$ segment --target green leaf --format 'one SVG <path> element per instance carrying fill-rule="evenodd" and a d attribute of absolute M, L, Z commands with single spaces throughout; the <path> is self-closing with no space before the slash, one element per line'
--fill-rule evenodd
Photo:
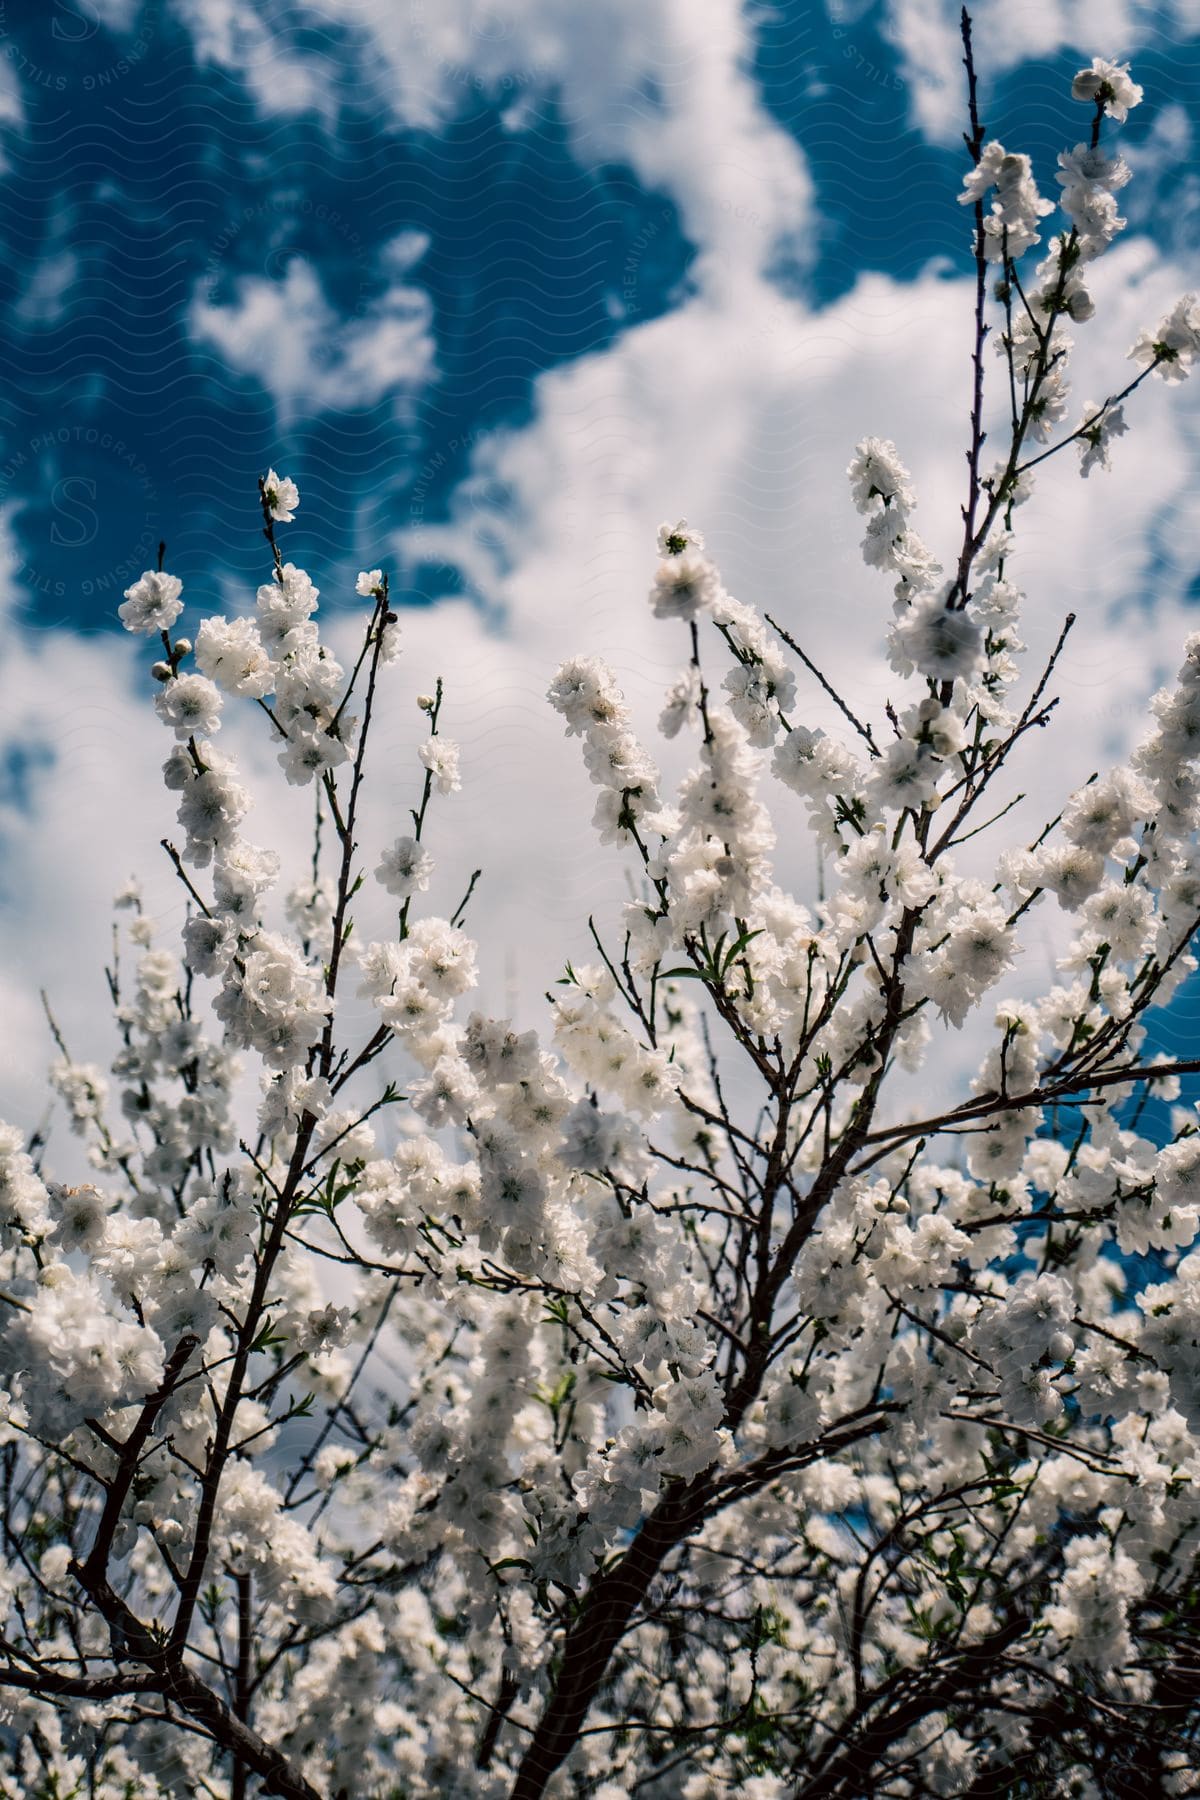
<path fill-rule="evenodd" d="M 763 928 L 743 931 L 727 952 L 721 967 L 722 977 L 727 973 L 731 965 L 753 939 L 762 934 Z"/>
<path fill-rule="evenodd" d="M 274 1320 L 268 1319 L 264 1323 L 250 1348 L 251 1354 L 265 1351 L 275 1345 L 283 1343 L 287 1340 L 284 1335 L 275 1333 Z"/>

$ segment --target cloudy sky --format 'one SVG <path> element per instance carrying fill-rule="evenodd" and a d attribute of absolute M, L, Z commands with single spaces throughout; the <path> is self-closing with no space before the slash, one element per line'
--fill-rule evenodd
<path fill-rule="evenodd" d="M 888 585 L 862 567 L 843 471 L 858 437 L 893 436 L 918 479 L 920 530 L 943 553 L 953 544 L 966 437 L 970 304 L 957 10 L 943 0 L 495 0 L 0 0 L 0 332 L 0 551 L 0 1112 L 32 1123 L 45 1044 L 36 994 L 45 985 L 79 1053 L 99 1054 L 111 892 L 136 869 L 167 942 L 183 908 L 158 842 L 173 824 L 145 659 L 117 626 L 116 604 L 163 537 L 193 612 L 247 608 L 265 571 L 254 484 L 269 463 L 295 477 L 304 500 L 285 553 L 314 574 L 335 641 L 349 647 L 360 614 L 353 574 L 382 562 L 403 605 L 407 649 L 385 701 L 369 830 L 383 843 L 416 792 L 417 693 L 446 678 L 446 730 L 463 744 L 466 787 L 435 818 L 436 904 L 450 910 L 477 864 L 484 1004 L 536 1019 L 541 992 L 585 945 L 587 911 L 610 917 L 626 891 L 620 864 L 592 847 L 585 775 L 542 696 L 558 660 L 577 649 L 607 654 L 642 718 L 652 719 L 685 649 L 645 605 L 657 523 L 684 514 L 704 527 L 732 592 L 779 616 L 868 709 L 884 702 Z M 1057 731 L 1021 775 L 1032 799 L 1115 758 L 1138 734 L 1148 695 L 1174 665 L 1200 596 L 1200 386 L 1141 394 L 1112 476 L 1079 481 L 1072 457 L 1051 466 L 1020 524 L 1030 646 L 1048 647 L 1069 608 L 1080 614 Z M 1098 316 L 1077 334 L 1076 399 L 1097 400 L 1124 384 L 1128 344 L 1200 275 L 1200 0 L 978 0 L 977 47 L 989 134 L 1031 154 L 1049 193 L 1057 154 L 1085 134 L 1088 114 L 1068 98 L 1071 73 L 1095 54 L 1131 59 L 1147 96 L 1121 137 L 1137 179 L 1121 197 L 1131 229 L 1097 271 Z M 263 796 L 249 832 L 300 858 L 309 802 L 270 781 L 274 754 L 251 716 L 226 728 Z M 816 873 L 801 841 L 785 830 L 784 868 L 806 893 Z M 1159 1036 L 1180 1045 L 1200 1012 L 1185 992 Z M 1036 988 L 1048 965 L 1035 931 L 1020 979 Z M 834 725 L 816 692 L 804 717 Z"/>

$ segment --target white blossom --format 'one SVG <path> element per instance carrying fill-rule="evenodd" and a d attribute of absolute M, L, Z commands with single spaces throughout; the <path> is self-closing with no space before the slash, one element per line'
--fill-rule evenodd
<path fill-rule="evenodd" d="M 433 859 L 412 836 L 402 836 L 385 852 L 376 870 L 376 877 L 389 893 L 401 899 L 407 899 L 412 893 L 427 890 L 433 868 Z"/>
<path fill-rule="evenodd" d="M 446 794 L 456 791 L 461 787 L 460 766 L 460 753 L 457 745 L 449 740 L 435 736 L 428 739 L 418 750 L 420 763 L 433 776 L 436 789 L 439 793 Z"/>
<path fill-rule="evenodd" d="M 1124 122 L 1130 110 L 1141 102 L 1144 90 L 1130 79 L 1129 64 L 1117 64 L 1095 56 L 1089 69 L 1081 69 L 1073 78 L 1071 91 L 1073 98 L 1086 102 L 1102 102 L 1104 114 L 1118 122 Z"/>
<path fill-rule="evenodd" d="M 126 629 L 133 633 L 148 634 L 168 631 L 183 610 L 181 598 L 182 580 L 165 572 L 148 570 L 125 591 L 124 603 L 117 610 Z"/>
<path fill-rule="evenodd" d="M 263 490 L 269 517 L 276 522 L 291 522 L 299 503 L 299 492 L 297 486 L 290 478 L 278 476 L 274 469 L 269 469 L 263 480 Z"/>

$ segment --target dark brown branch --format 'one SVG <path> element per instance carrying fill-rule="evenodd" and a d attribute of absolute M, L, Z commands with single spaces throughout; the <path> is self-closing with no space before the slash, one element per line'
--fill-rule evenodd
<path fill-rule="evenodd" d="M 106 1578 L 110 1554 L 123 1509 L 141 1457 L 162 1407 L 170 1397 L 186 1362 L 199 1341 L 193 1334 L 181 1338 L 166 1365 L 160 1386 L 144 1405 L 137 1422 L 122 1446 L 117 1470 L 107 1485 L 107 1496 L 94 1541 L 85 1563 L 73 1571 L 85 1590 L 90 1591 L 93 1584 Z"/>

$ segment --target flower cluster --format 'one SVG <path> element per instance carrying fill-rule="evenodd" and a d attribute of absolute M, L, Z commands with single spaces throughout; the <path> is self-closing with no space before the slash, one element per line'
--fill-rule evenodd
<path fill-rule="evenodd" d="M 848 469 L 867 562 L 895 578 L 884 707 L 842 696 L 786 629 L 727 592 L 716 558 L 686 520 L 661 526 L 649 608 L 684 664 L 662 711 L 662 774 L 609 667 L 590 656 L 566 661 L 548 691 L 598 793 L 595 827 L 631 867 L 631 898 L 552 991 L 549 1035 L 489 1012 L 468 907 L 421 909 L 436 872 L 427 841 L 465 773 L 441 727 L 442 681 L 416 696 L 420 739 L 388 767 L 389 815 L 379 833 L 360 801 L 398 627 L 383 569 L 361 571 L 362 645 L 342 663 L 320 637 L 317 588 L 276 541 L 300 505 L 295 483 L 269 470 L 258 493 L 272 563 L 251 617 L 207 619 L 185 639 L 178 578 L 149 570 L 126 593 L 122 622 L 162 643 L 153 674 L 183 844 L 166 846 L 187 901 L 179 960 L 131 885 L 117 898 L 128 928 L 108 975 L 118 1041 L 109 1069 L 73 1057 L 57 1019 L 50 1085 L 88 1179 L 51 1175 L 43 1136 L 0 1126 L 0 1439 L 5 1533 L 0 1568 L 1 1789 L 15 1798 L 344 1793 L 480 1800 L 644 1793 L 672 1800 L 1026 1791 L 1099 1796 L 1114 1769 L 1158 1793 L 1192 1792 L 1198 1718 L 1189 1686 L 1200 1548 L 1200 1119 L 1179 1088 L 1184 1066 L 1150 1054 L 1147 1015 L 1189 976 L 1200 917 L 1200 636 L 1191 640 L 1139 749 L 1031 824 L 1003 783 L 1049 715 L 1055 654 L 1026 690 L 1012 555 L 1039 458 L 1077 443 L 1084 473 L 1103 466 L 1144 374 L 1185 375 L 1200 348 L 1192 296 L 1134 351 L 1143 373 L 1064 438 L 1066 321 L 1091 316 L 1083 274 L 1121 228 L 1115 200 L 1129 173 L 1099 136 L 1142 98 L 1126 67 L 1096 60 L 1072 90 L 1096 108 L 1091 141 L 1059 157 L 1065 228 L 1031 281 L 1016 270 L 1047 213 L 1027 157 L 983 144 L 962 197 L 981 209 L 978 296 L 995 270 L 1010 440 L 988 470 L 980 398 L 949 577 L 913 530 L 914 484 L 891 441 L 864 438 Z M 251 798 L 227 745 L 242 714 L 271 736 L 287 783 L 312 785 L 313 839 L 297 870 L 241 835 Z M 932 1045 L 980 1059 L 939 1102 L 926 1062 Z M 820 873 L 803 899 L 787 890 L 785 857 L 800 839 Z M 1012 992 L 1030 949 L 1054 971 Z M 981 316 L 971 386 L 986 382 Z"/>
<path fill-rule="evenodd" d="M 602 790 L 595 806 L 594 822 L 603 842 L 628 842 L 643 824 L 652 829 L 659 807 L 657 770 L 631 729 L 629 712 L 617 689 L 611 671 L 596 658 L 574 658 L 559 669 L 548 697 L 566 723 L 567 735 L 581 735 L 584 740 L 586 765 L 592 782 Z"/>
<path fill-rule="evenodd" d="M 983 224 L 983 253 L 990 262 L 1017 259 L 1040 240 L 1038 228 L 1041 219 L 1053 210 L 1053 204 L 1039 196 L 1028 155 L 1007 152 L 999 142 L 991 141 L 985 146 L 974 168 L 964 179 L 960 204 L 977 204 L 992 190 L 996 193 Z"/>
<path fill-rule="evenodd" d="M 908 522 L 916 503 L 908 473 L 891 441 L 870 437 L 858 445 L 854 459 L 847 469 L 857 510 L 868 518 L 862 549 L 866 564 L 897 573 L 896 600 L 903 601 L 912 593 L 926 591 L 941 567 Z"/>

